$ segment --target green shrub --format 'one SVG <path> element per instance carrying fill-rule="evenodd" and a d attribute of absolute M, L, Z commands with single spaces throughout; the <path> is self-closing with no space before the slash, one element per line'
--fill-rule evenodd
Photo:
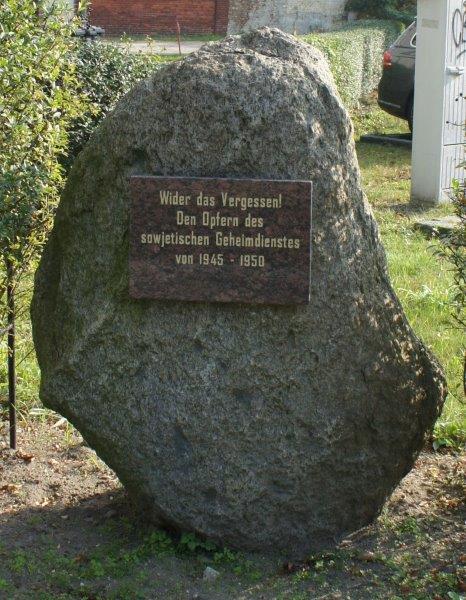
<path fill-rule="evenodd" d="M 107 113 L 113 109 L 118 100 L 132 88 L 136 82 L 149 76 L 156 68 L 162 64 L 160 57 L 152 54 L 130 53 L 129 47 L 113 44 L 98 42 L 91 43 L 82 41 L 78 41 L 75 46 L 73 61 L 76 65 L 76 74 L 81 86 L 81 90 L 88 98 L 90 107 L 87 111 L 74 120 L 69 130 L 69 153 L 67 165 L 69 167 L 74 159 L 86 143 L 95 127 Z"/>
<path fill-rule="evenodd" d="M 80 94 L 74 64 L 68 60 L 73 23 L 70 23 L 58 3 L 39 3 L 34 0 L 2 0 L 0 34 L 0 348 L 6 336 L 7 350 L 8 391 L 10 415 L 10 447 L 16 447 L 15 409 L 16 401 L 16 363 L 17 335 L 22 333 L 15 327 L 18 317 L 27 306 L 21 289 L 43 246 L 51 225 L 56 204 L 64 181 L 62 163 L 68 144 L 68 129 L 73 119 L 86 110 L 85 100 Z M 0 368 L 0 393 L 6 373 Z"/>
<path fill-rule="evenodd" d="M 343 101 L 348 108 L 354 107 L 362 96 L 362 75 L 364 64 L 364 39 L 362 35 L 339 31 L 335 32 L 308 35 L 305 39 L 308 43 L 322 51 L 327 59 L 336 84 Z"/>
<path fill-rule="evenodd" d="M 452 191 L 451 198 L 454 211 L 458 219 L 458 226 L 447 236 L 442 237 L 441 242 L 435 253 L 448 262 L 453 279 L 453 284 L 450 290 L 450 304 L 452 309 L 453 323 L 463 334 L 463 339 L 466 339 L 466 213 L 466 186 L 465 179 L 452 181 Z M 466 343 L 463 347 L 463 369 L 462 378 L 463 390 L 466 395 Z M 466 175 L 466 161 L 457 166 L 462 170 L 461 176 Z M 448 444 L 436 440 L 439 446 Z M 448 436 L 442 436 L 443 441 L 448 440 Z M 460 435 L 454 435 L 450 438 L 458 438 Z M 463 439 L 465 434 L 463 429 Z"/>
<path fill-rule="evenodd" d="M 336 31 L 321 33 L 313 33 L 305 36 L 304 40 L 322 51 L 326 57 L 342 99 L 348 108 L 354 107 L 360 99 L 366 96 L 376 88 L 382 72 L 382 58 L 384 50 L 397 38 L 401 31 L 400 24 L 388 21 L 369 20 L 365 21 L 359 21 Z"/>

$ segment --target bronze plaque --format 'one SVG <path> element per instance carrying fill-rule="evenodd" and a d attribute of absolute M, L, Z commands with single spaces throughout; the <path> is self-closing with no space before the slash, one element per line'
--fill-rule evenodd
<path fill-rule="evenodd" d="M 271 304 L 304 304 L 309 302 L 310 278 L 310 241 L 312 198 L 312 182 L 299 181 L 132 176 L 130 180 L 132 198 L 130 238 L 130 296 L 139 299 L 163 299 Z"/>

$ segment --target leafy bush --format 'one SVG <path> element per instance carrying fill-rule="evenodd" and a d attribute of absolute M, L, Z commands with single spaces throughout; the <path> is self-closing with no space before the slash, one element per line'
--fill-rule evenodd
<path fill-rule="evenodd" d="M 409 24 L 415 19 L 417 4 L 417 0 L 349 0 L 346 5 L 346 10 L 359 12 L 361 16 L 400 21 L 405 24 Z"/>
<path fill-rule="evenodd" d="M 2 5 L 0 72 L 0 246 L 3 260 L 17 262 L 23 269 L 23 262 L 35 252 L 30 248 L 36 245 L 31 239 L 37 226 L 42 233 L 44 222 L 51 214 L 50 210 L 57 198 L 57 192 L 62 183 L 62 174 L 59 163 L 60 156 L 65 152 L 67 144 L 67 129 L 70 123 L 83 109 L 78 92 L 78 84 L 74 65 L 67 60 L 71 37 L 71 25 L 66 25 L 59 10 L 53 6 L 48 10 L 38 11 L 36 2 L 32 0 L 5 0 Z"/>
<path fill-rule="evenodd" d="M 136 82 L 149 76 L 161 63 L 160 57 L 152 54 L 131 53 L 128 47 L 98 42 L 88 42 L 78 41 L 75 46 L 72 59 L 76 66 L 76 75 L 81 87 L 81 91 L 87 96 L 89 103 L 89 109 L 74 120 L 69 130 L 69 154 L 66 165 L 69 166 L 88 140 L 93 130 L 103 117 L 114 107 L 118 100 L 132 88 Z"/>
<path fill-rule="evenodd" d="M 452 186 L 452 202 L 454 211 L 459 221 L 458 225 L 449 236 L 442 237 L 442 242 L 436 251 L 437 255 L 449 262 L 451 271 L 453 276 L 452 295 L 451 303 L 453 311 L 453 317 L 455 324 L 464 335 L 466 332 L 466 181 L 463 179 L 462 181 L 454 180 Z M 466 395 L 466 348 L 463 355 L 463 390 Z M 466 168 L 466 162 L 459 165 L 464 171 Z"/>
<path fill-rule="evenodd" d="M 349 109 L 354 107 L 360 99 L 366 96 L 376 88 L 382 72 L 382 58 L 384 50 L 397 38 L 401 31 L 401 27 L 396 23 L 388 21 L 367 20 L 357 22 L 353 25 L 348 25 L 340 30 L 323 33 L 313 33 L 304 37 L 305 41 L 321 50 L 326 57 L 343 101 Z"/>
<path fill-rule="evenodd" d="M 16 376 L 15 351 L 23 348 L 22 339 L 17 343 L 15 324 L 29 304 L 30 294 L 23 289 L 25 280 L 29 281 L 31 272 L 49 232 L 66 171 L 100 120 L 138 80 L 149 75 L 158 59 L 150 55 L 134 55 L 116 46 L 78 42 L 71 37 L 75 22 L 70 22 L 60 2 L 40 3 L 35 0 L 3 0 L 0 33 L 0 319 L 0 348 L 6 350 L 8 369 L 10 420 L 10 445 L 15 448 L 15 432 Z M 3 367 L 0 371 L 0 381 L 6 377 Z M 7 333 L 7 349 L 3 339 Z"/>
<path fill-rule="evenodd" d="M 448 260 L 452 266 L 454 295 L 453 299 L 454 317 L 458 326 L 466 332 L 466 184 L 464 180 L 462 182 L 455 180 L 452 186 L 452 200 L 454 211 L 459 221 L 459 225 L 447 238 L 443 240 L 443 251 L 442 256 Z M 466 163 L 460 166 L 466 169 Z"/>
<path fill-rule="evenodd" d="M 0 302 L 1 335 L 7 333 L 10 418 L 10 446 L 15 447 L 15 407 L 16 400 L 15 349 L 16 343 L 15 322 L 23 305 L 18 291 L 21 283 L 40 252 L 49 230 L 63 180 L 61 161 L 68 144 L 67 132 L 71 121 L 85 109 L 79 90 L 74 64 L 68 60 L 72 26 L 56 3 L 38 3 L 33 0 L 3 0 L 1 6 L 0 49 Z"/>

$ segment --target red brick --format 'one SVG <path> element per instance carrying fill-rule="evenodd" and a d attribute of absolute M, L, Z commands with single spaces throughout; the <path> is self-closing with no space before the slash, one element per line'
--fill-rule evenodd
<path fill-rule="evenodd" d="M 133 34 L 172 34 L 176 32 L 177 22 L 179 22 L 182 34 L 226 33 L 228 21 L 229 0 L 92 0 L 90 15 L 92 24 L 102 26 L 110 34 L 120 34 L 124 33 Z"/>

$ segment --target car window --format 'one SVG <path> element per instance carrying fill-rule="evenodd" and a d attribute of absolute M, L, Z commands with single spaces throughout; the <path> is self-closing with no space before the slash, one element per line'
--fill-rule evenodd
<path fill-rule="evenodd" d="M 401 34 L 394 44 L 395 47 L 411 47 L 415 46 L 416 40 L 415 42 L 416 32 L 416 23 L 414 22 Z M 414 39 L 414 44 L 413 42 Z"/>

